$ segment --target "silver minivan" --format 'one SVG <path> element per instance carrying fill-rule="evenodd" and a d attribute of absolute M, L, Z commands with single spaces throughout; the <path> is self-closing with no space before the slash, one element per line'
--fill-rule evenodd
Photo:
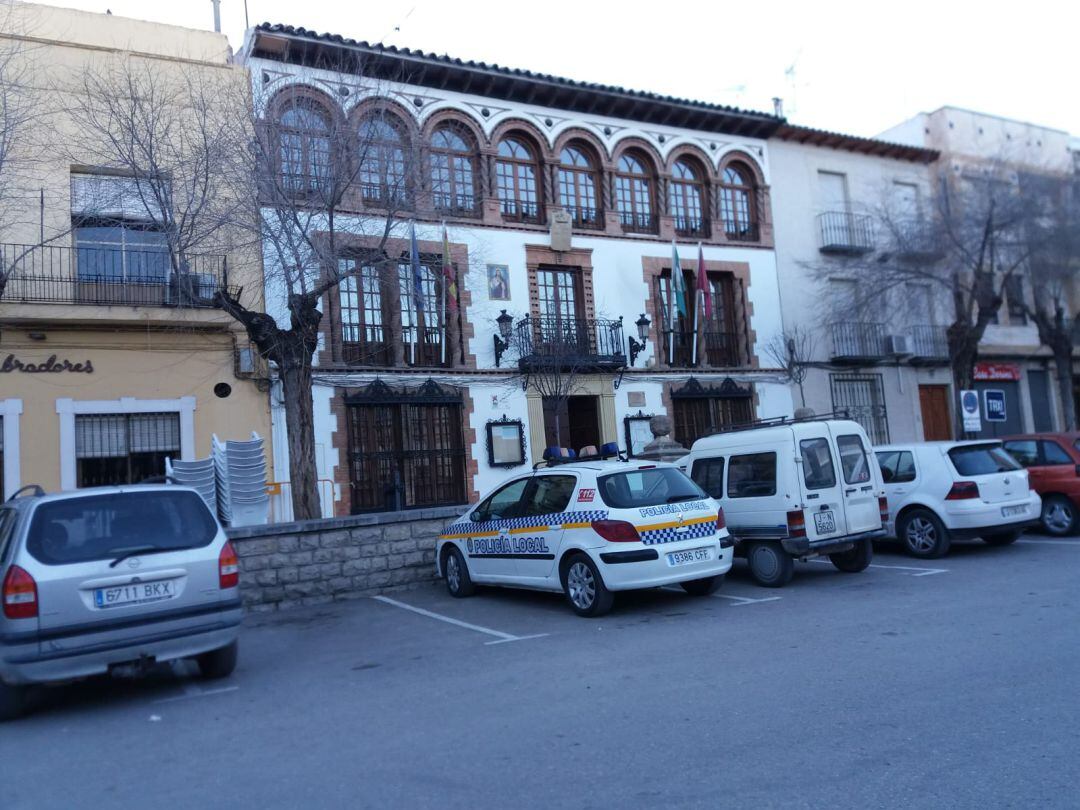
<path fill-rule="evenodd" d="M 0 719 L 16 716 L 25 708 L 27 686 L 103 674 L 119 667 L 194 657 L 205 677 L 225 677 L 234 670 L 242 611 L 238 583 L 238 560 L 219 523 L 195 490 L 171 485 L 133 485 L 48 494 L 33 486 L 33 493 L 0 504 L 0 587 L 3 609 L 0 618 Z"/>

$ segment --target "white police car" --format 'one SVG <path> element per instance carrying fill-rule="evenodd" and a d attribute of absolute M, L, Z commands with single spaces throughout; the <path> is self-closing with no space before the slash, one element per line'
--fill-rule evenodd
<path fill-rule="evenodd" d="M 611 609 L 613 592 L 679 583 L 691 596 L 712 593 L 732 566 L 733 549 L 719 505 L 672 464 L 599 460 L 568 463 L 536 469 L 502 484 L 446 529 L 437 542 L 436 566 L 453 597 L 471 596 L 477 584 L 493 584 L 564 592 L 572 608 L 581 616 L 598 616 Z"/>

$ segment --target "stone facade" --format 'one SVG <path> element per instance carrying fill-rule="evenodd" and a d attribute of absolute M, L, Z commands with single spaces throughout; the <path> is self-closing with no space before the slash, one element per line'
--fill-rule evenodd
<path fill-rule="evenodd" d="M 436 541 L 446 524 L 459 515 L 465 507 L 430 509 L 376 514 L 228 530 L 228 534 L 240 559 L 242 596 L 248 611 L 261 612 L 363 597 L 433 581 L 435 577 L 434 560 Z"/>

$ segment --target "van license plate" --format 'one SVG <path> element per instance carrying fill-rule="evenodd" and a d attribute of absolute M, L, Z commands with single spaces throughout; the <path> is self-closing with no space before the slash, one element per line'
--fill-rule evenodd
<path fill-rule="evenodd" d="M 712 559 L 712 551 L 710 547 L 699 548 L 674 552 L 667 554 L 668 563 L 671 567 L 705 561 Z"/>
<path fill-rule="evenodd" d="M 1003 517 L 1007 517 L 1027 514 L 1028 508 L 1026 504 L 1010 506 L 1000 508 Z"/>
<path fill-rule="evenodd" d="M 175 580 L 163 580 L 154 582 L 132 584 L 107 588 L 95 589 L 93 593 L 95 606 L 100 609 L 105 609 L 122 605 L 141 604 L 171 599 L 176 596 Z"/>
<path fill-rule="evenodd" d="M 834 512 L 830 510 L 814 513 L 815 528 L 819 535 L 828 535 L 836 532 L 836 526 Z"/>

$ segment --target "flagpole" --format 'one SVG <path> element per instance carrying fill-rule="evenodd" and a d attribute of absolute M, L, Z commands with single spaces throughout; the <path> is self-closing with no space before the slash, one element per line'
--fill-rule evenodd
<path fill-rule="evenodd" d="M 677 258 L 677 253 L 674 238 L 672 244 L 672 266 L 668 299 L 668 312 L 669 328 L 668 332 L 669 348 L 669 366 L 674 366 L 675 325 L 676 321 L 677 299 L 677 289 L 676 274 L 681 272 Z"/>
<path fill-rule="evenodd" d="M 446 319 L 447 303 L 447 298 L 449 293 L 446 275 L 444 271 L 440 286 L 442 291 L 441 300 L 441 306 L 440 323 L 442 331 L 441 342 L 441 364 L 445 366 L 446 360 L 446 349 L 448 334 Z M 446 251 L 446 226 L 445 221 L 442 223 L 444 234 L 444 255 Z M 444 268 L 448 265 L 448 258 L 445 254 L 442 258 L 442 263 Z"/>
<path fill-rule="evenodd" d="M 692 353 L 692 365 L 697 366 L 698 326 L 698 312 L 701 295 L 701 289 L 695 290 L 695 300 L 693 322 Z"/>
<path fill-rule="evenodd" d="M 410 332 L 410 365 L 415 367 L 415 358 L 416 340 L 419 329 L 419 320 L 416 301 L 412 299 L 416 299 L 416 277 L 417 269 L 415 265 L 416 247 L 415 222 L 410 220 L 411 241 L 410 250 L 410 286 L 412 287 L 411 302 L 411 311 L 410 318 L 413 323 Z"/>

